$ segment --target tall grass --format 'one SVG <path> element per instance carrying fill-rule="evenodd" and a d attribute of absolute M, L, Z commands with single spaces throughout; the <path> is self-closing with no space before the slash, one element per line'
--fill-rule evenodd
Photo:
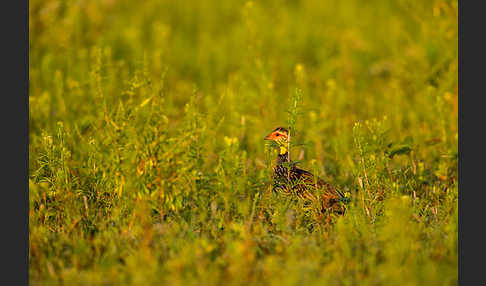
<path fill-rule="evenodd" d="M 33 0 L 29 1 L 29 91 L 29 277 L 32 285 L 289 285 L 454 285 L 458 279 L 457 265 L 457 1 L 308 1 L 81 1 Z M 307 216 L 299 202 L 289 201 L 271 192 L 271 176 L 276 154 L 264 144 L 263 137 L 277 126 L 291 126 L 292 159 L 344 191 L 351 200 L 345 215 L 338 218 L 332 228 L 324 228 Z"/>

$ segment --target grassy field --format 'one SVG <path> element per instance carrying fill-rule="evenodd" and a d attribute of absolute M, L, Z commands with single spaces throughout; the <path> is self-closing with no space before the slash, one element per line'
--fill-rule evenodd
<path fill-rule="evenodd" d="M 29 278 L 32 285 L 456 285 L 458 278 L 457 150 L 458 146 L 458 2 L 441 0 L 421 1 L 352 0 L 336 1 L 227 1 L 29 0 L 29 116 Z M 345 213 L 329 229 L 302 210 L 302 203 L 271 193 L 271 179 L 276 153 L 262 140 L 273 128 L 294 125 L 292 158 L 300 160 L 300 166 L 315 173 L 343 191 L 351 200 Z"/>

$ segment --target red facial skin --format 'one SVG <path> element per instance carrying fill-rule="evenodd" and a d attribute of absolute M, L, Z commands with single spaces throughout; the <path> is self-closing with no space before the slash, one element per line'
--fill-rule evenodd
<path fill-rule="evenodd" d="M 264 138 L 264 140 L 273 140 L 278 141 L 282 139 L 287 137 L 287 135 L 281 132 L 277 131 L 270 133 L 269 135 Z"/>

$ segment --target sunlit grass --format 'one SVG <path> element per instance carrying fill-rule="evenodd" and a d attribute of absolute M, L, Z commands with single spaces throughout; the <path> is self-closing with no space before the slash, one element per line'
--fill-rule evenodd
<path fill-rule="evenodd" d="M 29 264 L 31 285 L 280 285 L 455 285 L 457 281 L 457 93 L 457 1 L 289 1 L 82 1 L 30 0 L 29 5 L 29 92 Z M 277 126 L 294 126 L 292 158 L 343 191 L 352 199 L 345 214 L 329 229 L 315 221 L 298 203 L 271 193 L 271 176 L 276 154 L 264 144 L 263 137 Z"/>

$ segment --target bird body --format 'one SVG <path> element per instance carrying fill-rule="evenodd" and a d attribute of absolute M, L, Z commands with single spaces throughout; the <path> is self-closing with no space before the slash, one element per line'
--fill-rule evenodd
<path fill-rule="evenodd" d="M 273 191 L 287 196 L 296 197 L 306 202 L 313 202 L 318 201 L 321 208 L 321 212 L 325 213 L 329 211 L 337 213 L 343 213 L 344 209 L 341 202 L 344 197 L 337 189 L 322 179 L 314 175 L 310 172 L 296 167 L 296 164 L 289 159 L 288 146 L 288 130 L 282 127 L 277 128 L 264 139 L 267 140 L 274 140 L 279 148 L 279 152 L 273 176 Z M 321 189 L 320 194 L 316 192 Z"/>

